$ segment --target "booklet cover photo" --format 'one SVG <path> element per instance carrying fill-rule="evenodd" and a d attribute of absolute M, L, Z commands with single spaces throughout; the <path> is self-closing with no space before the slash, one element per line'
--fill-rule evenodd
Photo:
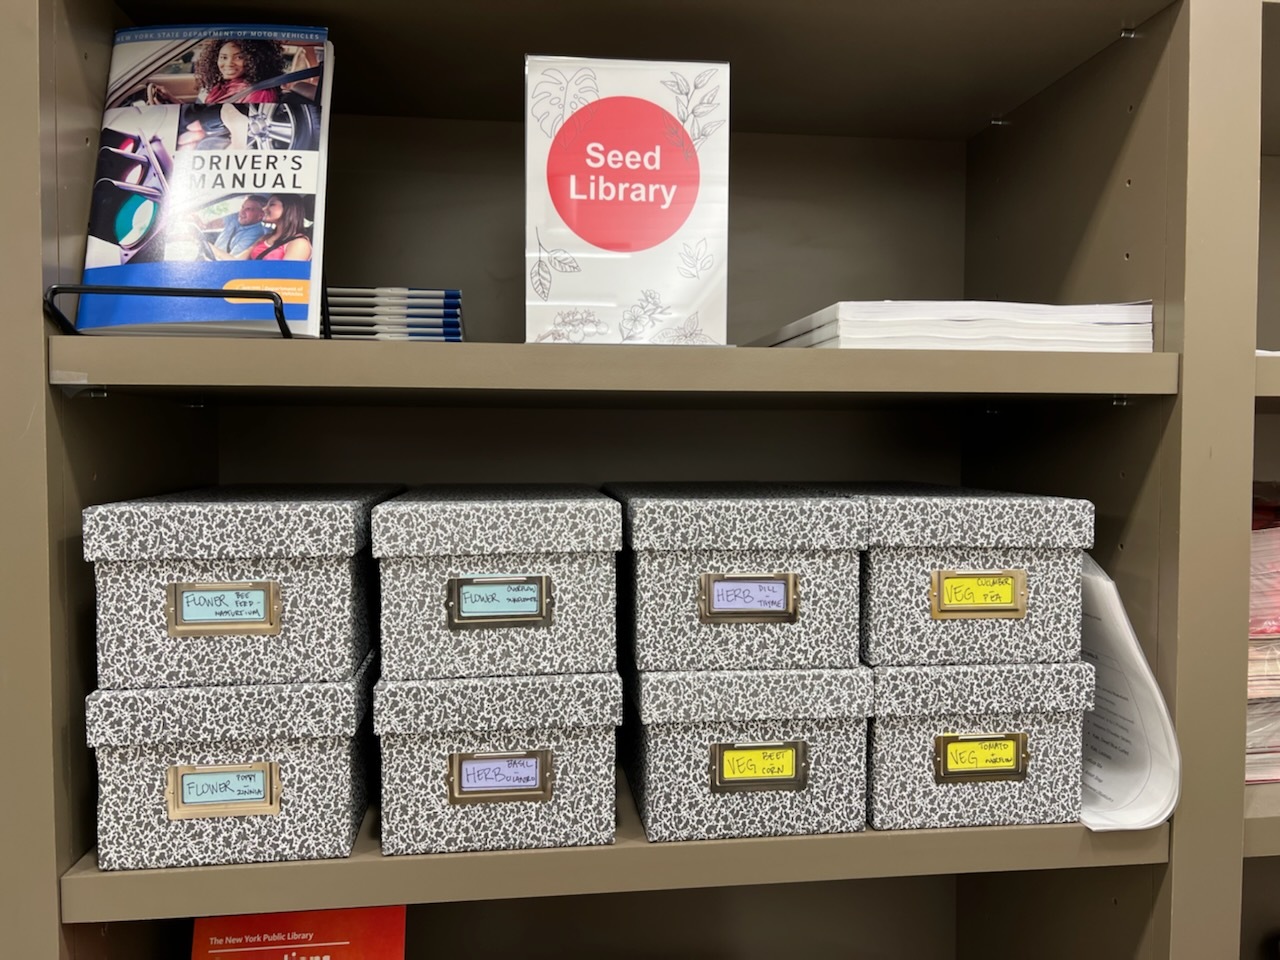
<path fill-rule="evenodd" d="M 84 272 L 85 284 L 226 289 L 226 298 L 157 297 L 122 294 L 94 294 L 81 297 L 76 328 L 85 333 L 279 334 L 270 302 L 234 296 L 236 290 L 271 290 L 280 294 L 294 335 L 319 336 L 327 127 L 333 56 L 325 28 L 263 25 L 200 25 L 125 29 L 116 33 L 93 187 Z"/>

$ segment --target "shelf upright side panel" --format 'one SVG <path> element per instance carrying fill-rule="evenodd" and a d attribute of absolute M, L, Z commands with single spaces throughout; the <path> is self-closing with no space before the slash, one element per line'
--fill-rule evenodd
<path fill-rule="evenodd" d="M 1248 586 L 1247 543 L 1254 367 L 1252 356 L 1256 287 L 1260 11 L 1257 2 L 1185 0 L 1144 24 L 971 144 L 967 296 L 1090 301 L 1153 297 L 1156 303 L 1156 347 L 1183 354 L 1180 398 L 1135 417 L 1126 410 L 1052 414 L 1043 425 L 1046 439 L 1024 441 L 1026 467 L 1015 467 L 1016 447 L 985 462 L 965 450 L 965 479 L 995 485 L 1001 480 L 1093 497 L 1099 505 L 1097 558 L 1115 575 L 1175 715 L 1183 751 L 1183 794 L 1173 827 L 1170 866 L 1153 871 L 1151 904 L 1117 898 L 1152 916 L 1133 955 L 1186 958 L 1234 955 L 1239 932 L 1239 868 L 1243 779 L 1244 642 Z M 1052 925 L 1060 956 L 1078 956 L 1093 934 L 1068 921 Z M 1088 885 L 1053 883 L 1070 907 L 1062 917 L 1087 915 Z M 991 882 L 1018 893 L 1025 881 L 1010 878 Z"/>
<path fill-rule="evenodd" d="M 0 841 L 6 853 L 0 865 L 0 924 L 6 956 L 53 958 L 68 953 L 60 935 L 58 878 L 63 866 L 56 858 L 57 771 L 54 748 L 62 727 L 54 713 L 49 643 L 51 606 L 45 423 L 49 392 L 45 362 L 45 336 L 40 316 L 40 292 L 48 261 L 42 256 L 50 238 L 41 234 L 52 206 L 52 190 L 39 190 L 45 153 L 52 150 L 52 5 L 32 0 L 13 0 L 6 4 L 0 50 L 11 92 L 0 104 L 0 121 L 10 136 L 0 188 L 0 216 L 5 227 L 0 244 L 0 279 L 9 312 L 0 360 L 0 607 L 5 611 L 0 646 L 0 763 L 12 779 L 0 809 Z"/>
<path fill-rule="evenodd" d="M 1181 395 L 1165 446 L 1170 549 L 1162 550 L 1159 678 L 1173 708 L 1183 756 L 1182 797 L 1173 825 L 1170 864 L 1158 893 L 1158 929 L 1169 923 L 1169 956 L 1181 959 L 1235 955 L 1239 946 L 1247 615 L 1249 598 L 1249 546 L 1258 254 L 1261 54 L 1261 5 L 1254 0 L 1184 0 L 1175 37 L 1185 44 L 1186 55 L 1175 58 L 1170 156 L 1185 160 L 1185 168 L 1170 176 L 1168 339 L 1183 355 Z"/>
<path fill-rule="evenodd" d="M 1155 301 L 1155 347 L 1161 350 L 1168 266 L 1165 251 L 1170 166 L 1170 120 L 1176 11 L 1166 11 L 1103 51 L 970 143 L 967 296 L 1055 302 Z M 963 455 L 965 484 L 1090 499 L 1098 509 L 1093 555 L 1116 580 L 1145 651 L 1154 663 L 1159 654 L 1161 559 L 1167 545 L 1162 455 L 1175 401 L 1120 396 L 1079 404 L 1052 402 L 1012 408 L 991 402 L 984 429 L 973 431 Z M 1030 937 L 1047 959 L 1089 955 L 1150 959 L 1160 955 L 1161 922 L 1150 923 L 1161 868 L 1132 868 L 989 875 L 959 878 L 958 957 L 988 960 L 1025 955 Z M 1002 902 L 1015 921 L 1016 935 L 994 944 L 984 935 L 980 903 Z M 1079 924 L 1101 902 L 1108 908 L 1097 923 Z M 1045 911 L 1046 903 L 1061 903 L 1066 909 Z M 1100 924 L 1107 943 L 1096 943 Z"/>

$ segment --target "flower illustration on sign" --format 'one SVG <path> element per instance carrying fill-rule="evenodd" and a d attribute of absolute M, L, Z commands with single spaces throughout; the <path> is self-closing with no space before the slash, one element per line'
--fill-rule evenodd
<path fill-rule="evenodd" d="M 682 324 L 674 327 L 661 330 L 652 338 L 652 342 L 657 344 L 684 345 L 717 344 L 717 342 L 702 331 L 697 311 Z"/>
<path fill-rule="evenodd" d="M 632 342 L 644 340 L 647 333 L 658 325 L 659 320 L 672 316 L 670 310 L 662 303 L 660 295 L 652 289 L 642 290 L 639 300 L 625 311 L 619 327 L 623 342 Z"/>

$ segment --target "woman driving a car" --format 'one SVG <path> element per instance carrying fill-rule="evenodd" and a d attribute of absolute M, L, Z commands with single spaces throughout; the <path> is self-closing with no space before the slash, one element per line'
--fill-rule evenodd
<path fill-rule="evenodd" d="M 203 44 L 193 63 L 193 72 L 200 85 L 197 103 L 216 104 L 233 100 L 240 103 L 275 103 L 281 100 L 279 88 L 274 86 L 253 90 L 255 85 L 286 73 L 288 62 L 282 43 L 272 40 L 236 38 L 212 38 Z M 148 103 L 169 103 L 174 101 L 159 87 L 151 83 L 147 91 Z"/>

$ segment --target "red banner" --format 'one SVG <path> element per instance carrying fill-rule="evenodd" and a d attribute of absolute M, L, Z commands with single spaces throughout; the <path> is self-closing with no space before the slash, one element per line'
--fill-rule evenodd
<path fill-rule="evenodd" d="M 200 918 L 196 920 L 193 936 L 192 960 L 405 960 L 405 906 Z"/>

